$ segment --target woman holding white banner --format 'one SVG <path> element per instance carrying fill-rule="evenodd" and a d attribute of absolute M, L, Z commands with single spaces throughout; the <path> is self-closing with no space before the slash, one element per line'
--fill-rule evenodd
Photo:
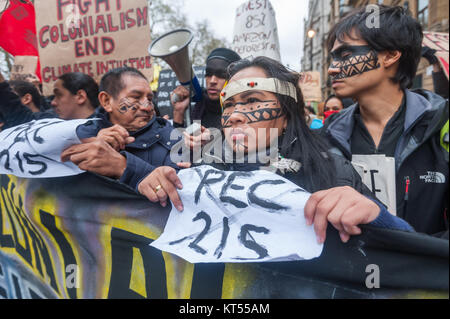
<path fill-rule="evenodd" d="M 347 242 L 351 235 L 361 235 L 361 229 L 357 226 L 363 224 L 407 231 L 413 231 L 412 227 L 404 221 L 391 215 L 382 204 L 375 200 L 373 195 L 363 184 L 358 174 L 349 162 L 328 152 L 328 145 L 309 129 L 305 121 L 303 96 L 298 85 L 298 74 L 291 72 L 275 60 L 264 57 L 257 57 L 253 61 L 243 60 L 229 66 L 230 80 L 220 95 L 223 107 L 222 124 L 225 137 L 225 153 L 220 161 L 213 164 L 216 168 L 234 171 L 246 171 L 262 169 L 272 170 L 313 194 L 305 205 L 305 217 L 308 225 L 314 225 L 317 241 L 322 244 L 325 240 L 328 221 L 338 230 L 343 242 Z M 138 187 L 139 191 L 151 201 L 165 203 L 169 198 L 179 211 L 184 210 L 177 191 L 183 187 L 173 168 L 161 167 L 156 169 L 141 182 Z M 185 167 L 190 165 L 180 164 Z"/>

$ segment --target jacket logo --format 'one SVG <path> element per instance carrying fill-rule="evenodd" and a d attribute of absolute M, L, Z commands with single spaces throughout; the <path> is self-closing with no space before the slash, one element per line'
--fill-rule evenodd
<path fill-rule="evenodd" d="M 445 175 L 439 172 L 427 172 L 427 175 L 420 176 L 420 179 L 424 181 L 425 183 L 444 184 L 446 181 Z"/>

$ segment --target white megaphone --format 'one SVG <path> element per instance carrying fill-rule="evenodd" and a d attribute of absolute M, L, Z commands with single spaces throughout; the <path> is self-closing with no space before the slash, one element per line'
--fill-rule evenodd
<path fill-rule="evenodd" d="M 191 95 L 192 101 L 199 101 L 203 93 L 198 80 L 193 71 L 191 63 L 189 59 L 189 54 L 188 47 L 193 39 L 193 33 L 187 29 L 177 29 L 164 34 L 152 42 L 149 47 L 149 52 L 151 56 L 163 59 L 172 69 L 181 85 L 183 85 L 191 91 Z M 187 120 L 188 126 L 190 123 L 190 114 L 187 112 L 188 119 Z M 176 102 L 177 97 L 174 98 Z"/>

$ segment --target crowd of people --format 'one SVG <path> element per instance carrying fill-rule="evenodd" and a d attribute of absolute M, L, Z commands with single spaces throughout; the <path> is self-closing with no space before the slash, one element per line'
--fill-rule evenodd
<path fill-rule="evenodd" d="M 70 147 L 61 154 L 61 161 L 71 161 L 83 170 L 113 178 L 127 185 L 153 202 L 166 206 L 170 201 L 180 212 L 184 208 L 177 191 L 183 187 L 177 175 L 178 170 L 206 163 L 222 170 L 246 171 L 272 167 L 275 172 L 312 193 L 304 211 L 307 223 L 314 226 L 318 242 L 324 243 L 328 224 L 337 229 L 343 242 L 361 233 L 360 225 L 368 224 L 373 226 L 411 232 L 419 232 L 448 239 L 448 131 L 448 85 L 441 85 L 446 79 L 430 51 L 422 48 L 423 33 L 420 24 L 401 7 L 380 6 L 380 29 L 368 28 L 365 22 L 370 18 L 364 7 L 356 10 L 339 21 L 329 34 L 328 49 L 332 58 L 329 70 L 334 92 L 323 104 L 323 114 L 317 115 L 321 125 L 312 127 L 311 117 L 315 110 L 306 107 L 299 84 L 299 74 L 290 71 L 277 61 L 264 57 L 244 59 L 231 50 L 223 48 L 214 49 L 206 60 L 206 85 L 201 98 L 192 109 L 190 119 L 202 121 L 198 134 L 183 133 L 181 141 L 189 149 L 202 148 L 218 139 L 232 154 L 231 160 L 224 155 L 216 156 L 212 162 L 203 158 L 178 162 L 173 158 L 174 148 L 180 141 L 172 138 L 173 130 L 186 128 L 185 117 L 190 101 L 190 91 L 181 85 L 172 93 L 173 119 L 169 121 L 157 116 L 157 106 L 152 103 L 154 95 L 145 76 L 136 69 L 124 67 L 108 71 L 98 85 L 90 76 L 80 73 L 64 74 L 55 82 L 52 100 L 40 96 L 39 88 L 22 81 L 6 81 L 0 74 L 0 122 L 4 129 L 42 118 L 79 119 L 93 119 L 77 128 L 77 134 L 82 143 Z M 396 211 L 395 216 L 365 184 L 352 164 L 353 155 L 381 155 L 395 159 Z M 436 92 L 410 89 L 422 55 L 433 64 Z M 276 145 L 275 158 L 266 156 Z M 220 136 L 212 134 L 212 129 L 220 130 Z"/>

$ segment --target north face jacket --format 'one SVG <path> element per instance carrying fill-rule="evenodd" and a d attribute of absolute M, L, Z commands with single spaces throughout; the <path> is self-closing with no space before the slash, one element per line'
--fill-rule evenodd
<path fill-rule="evenodd" d="M 396 185 L 397 215 L 405 220 L 414 227 L 416 231 L 441 237 L 448 238 L 448 198 L 449 188 L 448 180 L 449 176 L 448 153 L 440 144 L 441 131 L 449 117 L 448 101 L 430 91 L 420 90 L 413 92 L 406 89 L 406 112 L 403 133 L 396 143 L 395 159 L 396 173 Z M 334 147 L 334 151 L 351 160 L 351 138 L 354 126 L 354 113 L 358 105 L 356 104 L 331 117 L 327 120 L 321 132 Z"/>

